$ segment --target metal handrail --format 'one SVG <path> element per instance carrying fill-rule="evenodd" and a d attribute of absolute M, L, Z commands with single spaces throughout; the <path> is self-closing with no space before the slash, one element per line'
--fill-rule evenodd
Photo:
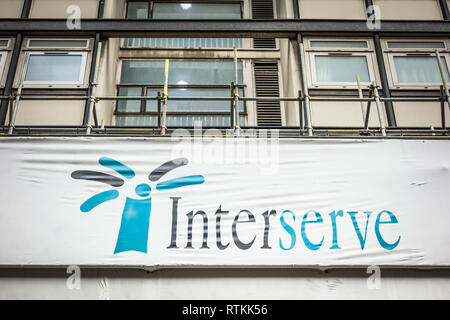
<path fill-rule="evenodd" d="M 420 97 L 412 96 L 394 97 L 386 98 L 377 96 L 373 97 L 314 97 L 303 95 L 299 91 L 299 96 L 295 97 L 242 97 L 237 94 L 227 97 L 165 97 L 169 101 L 228 101 L 233 104 L 237 101 L 259 101 L 298 102 L 300 105 L 300 115 L 302 120 L 302 109 L 301 104 L 306 101 L 311 102 L 318 101 L 341 102 L 367 102 L 370 107 L 370 102 L 378 100 L 378 103 L 386 101 L 401 102 L 439 102 L 444 103 L 449 100 L 445 92 L 438 97 Z M 90 100 L 94 105 L 101 101 L 139 101 L 143 100 L 148 101 L 156 101 L 161 102 L 162 97 L 160 93 L 156 97 L 148 96 L 97 96 L 55 95 L 49 96 L 16 94 L 11 96 L 0 96 L 0 100 L 14 100 L 16 110 L 18 100 L 38 100 L 42 101 L 51 100 L 73 100 Z M 300 127 L 300 134 L 306 133 L 310 137 L 312 134 L 312 125 L 303 130 L 303 125 L 301 122 Z M 367 108 L 368 113 L 366 114 L 364 130 L 368 133 L 368 115 L 371 109 Z M 380 129 L 383 136 L 386 134 L 386 131 L 392 132 L 392 129 L 388 130 L 384 128 L 384 124 L 380 123 Z M 8 128 L 14 128 L 14 123 L 10 123 Z M 447 133 L 444 123 L 443 132 Z M 380 110 L 379 116 L 382 123 Z M 444 113 L 444 108 L 440 111 Z M 236 123 L 233 127 L 236 128 Z M 356 128 L 355 132 L 359 131 Z M 94 128 L 90 128 L 92 131 Z"/>

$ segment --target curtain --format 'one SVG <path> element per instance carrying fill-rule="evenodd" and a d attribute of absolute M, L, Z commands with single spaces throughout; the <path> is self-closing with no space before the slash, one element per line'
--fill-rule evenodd
<path fill-rule="evenodd" d="M 441 83 L 442 81 L 436 57 L 423 57 L 401 56 L 394 57 L 394 62 L 399 83 Z M 441 59 L 444 69 L 446 75 L 447 81 L 450 81 L 449 76 L 449 72 L 446 63 L 445 58 L 441 57 Z"/>
<path fill-rule="evenodd" d="M 359 75 L 361 82 L 370 82 L 369 70 L 368 69 L 367 58 L 364 56 L 315 56 L 316 73 L 318 82 L 356 82 L 356 75 Z"/>

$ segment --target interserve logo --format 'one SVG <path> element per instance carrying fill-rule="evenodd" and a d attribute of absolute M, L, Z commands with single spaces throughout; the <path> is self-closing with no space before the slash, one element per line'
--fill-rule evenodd
<path fill-rule="evenodd" d="M 164 163 L 151 172 L 148 177 L 150 184 L 143 183 L 136 186 L 135 192 L 139 198 L 135 199 L 127 196 L 122 215 L 120 228 L 114 252 L 114 254 L 127 251 L 135 251 L 147 253 L 148 240 L 151 210 L 151 193 L 152 189 L 151 184 L 155 184 L 154 188 L 159 191 L 164 191 L 191 185 L 201 184 L 205 181 L 204 176 L 200 175 L 185 176 L 164 181 L 158 182 L 168 172 L 180 167 L 188 164 L 187 158 L 179 158 Z M 107 157 L 101 157 L 98 161 L 100 165 L 113 170 L 118 173 L 121 177 L 97 171 L 83 170 L 79 170 L 72 172 L 71 177 L 77 179 L 91 180 L 109 185 L 114 188 L 94 195 L 82 203 L 80 207 L 81 212 L 86 213 L 91 212 L 94 208 L 103 203 L 120 197 L 117 189 L 124 185 L 126 181 L 133 179 L 136 176 L 134 170 L 114 159 Z"/>

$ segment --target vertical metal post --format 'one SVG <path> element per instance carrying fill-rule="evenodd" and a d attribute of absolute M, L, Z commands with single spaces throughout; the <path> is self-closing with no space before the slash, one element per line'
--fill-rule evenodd
<path fill-rule="evenodd" d="M 21 15 L 21 19 L 25 19 L 29 18 L 29 15 L 31 10 L 32 0 L 24 0 Z"/>
<path fill-rule="evenodd" d="M 441 114 L 441 121 L 442 129 L 445 130 L 446 130 L 446 126 L 445 111 L 445 101 L 444 88 L 442 84 L 440 87 L 440 96 Z"/>
<path fill-rule="evenodd" d="M 23 87 L 23 84 L 27 70 L 29 61 L 29 54 L 28 51 L 25 55 L 20 74 L 18 91 L 17 91 L 13 107 L 11 112 L 11 116 L 10 118 L 11 120 L 9 124 L 8 134 L 11 135 L 13 132 L 18 109 L 21 95 Z"/>
<path fill-rule="evenodd" d="M 304 128 L 303 111 L 303 103 L 302 92 L 300 89 L 298 92 L 299 114 L 299 121 L 300 133 L 302 136 Z"/>
<path fill-rule="evenodd" d="M 379 97 L 378 89 L 376 84 L 374 84 L 373 90 L 375 102 L 376 102 L 377 111 L 380 125 L 380 129 L 382 134 L 382 136 L 386 136 L 386 131 L 383 118 L 382 119 L 381 105 Z"/>
<path fill-rule="evenodd" d="M 371 100 L 369 100 L 367 104 L 366 111 L 366 113 L 364 123 L 364 129 L 367 130 L 369 129 L 369 121 L 371 106 Z M 368 98 L 372 98 L 373 90 L 373 84 L 371 84 L 369 89 L 369 93 Z"/>
<path fill-rule="evenodd" d="M 308 87 L 306 75 L 305 62 L 304 46 L 302 40 L 299 35 L 298 43 L 299 45 L 299 52 L 300 64 L 301 74 L 302 90 L 304 94 L 304 104 L 303 102 L 304 110 L 305 122 L 307 130 L 308 136 L 312 136 L 313 132 L 311 122 L 310 105 L 310 101 L 308 92 Z"/>
<path fill-rule="evenodd" d="M 162 116 L 161 123 L 162 121 L 161 128 L 161 135 L 165 135 L 167 127 L 166 126 L 167 104 L 168 90 L 168 83 L 169 63 L 169 59 L 165 59 L 165 80 L 163 92 L 163 105 Z"/>
<path fill-rule="evenodd" d="M 239 111 L 238 88 L 239 80 L 238 65 L 237 52 L 237 48 L 235 47 L 233 48 L 234 54 L 234 96 L 233 110 L 234 124 L 233 128 L 238 130 L 239 126 Z"/>
<path fill-rule="evenodd" d="M 356 74 L 356 79 L 358 91 L 359 98 L 362 99 L 363 97 L 362 89 L 361 87 L 360 78 L 358 74 Z M 360 101 L 360 105 L 362 114 L 363 121 L 364 123 L 365 119 L 364 105 L 363 101 Z"/>
<path fill-rule="evenodd" d="M 293 5 L 294 19 L 300 19 L 300 13 L 298 0 L 292 0 Z"/>
<path fill-rule="evenodd" d="M 90 67 L 89 74 L 89 87 L 86 94 L 90 96 L 93 96 L 92 91 L 93 85 L 96 81 L 95 80 L 95 73 L 97 69 L 97 58 L 99 50 L 100 39 L 100 35 L 98 32 L 95 36 L 95 38 L 93 48 L 93 52 L 92 56 L 94 57 L 92 60 Z M 87 100 L 85 104 L 82 125 L 86 126 L 90 125 L 89 119 L 90 115 L 90 112 L 92 112 L 91 104 L 90 100 Z"/>
<path fill-rule="evenodd" d="M 447 4 L 446 0 L 439 0 L 439 2 L 441 10 L 444 20 L 448 21 L 449 19 L 450 21 L 450 15 L 449 8 Z"/>
<path fill-rule="evenodd" d="M 435 52 L 438 65 L 442 81 L 444 90 L 444 93 L 449 106 L 450 109 L 450 97 L 449 90 L 447 82 L 446 77 L 444 70 L 439 52 L 436 48 L 435 51 Z"/>
<path fill-rule="evenodd" d="M 161 99 L 162 101 L 161 93 L 159 90 L 157 93 L 157 110 L 158 114 L 157 121 L 158 128 L 162 129 L 161 126 Z"/>
<path fill-rule="evenodd" d="M 18 64 L 22 42 L 23 37 L 20 32 L 16 37 L 13 50 L 11 56 L 10 64 L 3 92 L 3 95 L 8 96 L 12 95 L 15 76 L 16 71 Z M 0 103 L 0 123 L 2 126 L 5 122 L 8 108 L 8 101 L 2 100 Z"/>
<path fill-rule="evenodd" d="M 381 79 L 381 85 L 384 98 L 391 98 L 389 87 L 389 83 L 386 70 L 380 38 L 377 33 L 374 37 L 374 41 L 376 58 L 378 63 L 378 68 Z M 385 101 L 384 104 L 389 127 L 396 127 L 397 125 L 393 106 L 392 101 Z"/>
<path fill-rule="evenodd" d="M 234 96 L 235 98 L 235 86 L 234 82 L 231 82 L 230 89 L 230 97 L 232 98 L 230 101 L 230 128 L 233 129 L 235 128 L 235 114 L 234 109 L 235 101 Z"/>
<path fill-rule="evenodd" d="M 98 12 L 97 17 L 99 19 L 103 19 L 104 11 L 105 0 L 99 0 L 98 8 Z"/>
<path fill-rule="evenodd" d="M 100 60 L 102 45 L 101 41 L 100 43 L 99 41 L 96 57 L 95 64 L 95 68 L 93 78 L 93 82 L 89 85 L 91 85 L 89 104 L 86 112 L 87 112 L 86 134 L 90 136 L 92 129 L 91 120 L 93 111 L 95 107 L 97 100 L 95 96 L 96 94 L 96 90 Z"/>

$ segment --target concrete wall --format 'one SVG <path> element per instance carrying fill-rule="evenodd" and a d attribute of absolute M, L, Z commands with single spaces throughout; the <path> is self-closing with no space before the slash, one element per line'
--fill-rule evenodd
<path fill-rule="evenodd" d="M 363 0 L 338 0 L 340 1 L 332 0 L 299 0 L 299 9 L 301 18 L 308 19 L 366 19 L 366 10 Z"/>
<path fill-rule="evenodd" d="M 365 115 L 367 102 L 365 103 L 362 109 L 360 102 L 343 102 L 313 101 L 311 104 L 311 120 L 313 126 L 347 127 L 364 127 L 363 111 Z M 375 103 L 372 102 L 369 119 L 369 126 L 377 127 L 380 124 Z M 381 105 L 384 124 L 387 124 L 387 118 L 386 118 L 384 106 Z"/>
<path fill-rule="evenodd" d="M 84 109 L 84 101 L 40 101 L 35 101 L 25 100 L 20 102 L 19 107 L 17 110 L 16 125 L 59 125 L 78 126 L 82 124 Z"/>
<path fill-rule="evenodd" d="M 441 107 L 440 103 L 428 102 L 395 102 L 393 104 L 398 126 L 419 127 L 428 126 L 441 127 Z M 445 112 L 446 124 L 447 128 L 450 124 L 450 112 L 447 103 L 444 108 Z"/>
<path fill-rule="evenodd" d="M 388 19 L 411 20 L 442 20 L 442 14 L 439 5 L 438 0 L 374 0 L 374 5 L 379 5 L 381 12 L 381 19 Z"/>
<path fill-rule="evenodd" d="M 330 299 L 334 300 L 351 299 L 450 299 L 450 270 L 381 269 L 379 289 L 367 285 L 369 276 L 374 276 L 365 269 L 334 269 L 326 271 L 303 269 L 179 269 L 163 270 L 150 273 L 143 270 L 97 269 L 81 269 L 81 288 L 77 290 L 69 290 L 65 284 L 69 276 L 64 269 L 0 269 L 0 299 L 164 299 L 168 300 L 189 299 L 226 299 L 230 300 L 273 299 Z"/>
<path fill-rule="evenodd" d="M 1 1 L 0 2 L 0 18 L 20 18 L 23 6 L 23 1 L 25 0 L 3 0 Z"/>

